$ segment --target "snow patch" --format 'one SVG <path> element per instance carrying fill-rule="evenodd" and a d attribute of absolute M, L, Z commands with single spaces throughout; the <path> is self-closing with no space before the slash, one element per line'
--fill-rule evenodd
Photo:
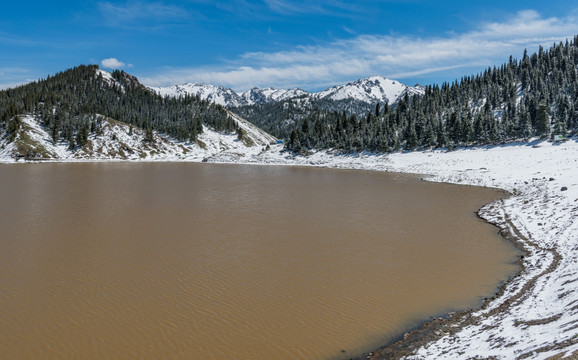
<path fill-rule="evenodd" d="M 96 70 L 96 75 L 99 76 L 99 75 L 102 76 L 103 79 L 107 81 L 112 85 L 112 84 L 116 83 L 116 81 L 113 77 L 112 74 L 106 71 L 99 68 L 97 69 Z"/>

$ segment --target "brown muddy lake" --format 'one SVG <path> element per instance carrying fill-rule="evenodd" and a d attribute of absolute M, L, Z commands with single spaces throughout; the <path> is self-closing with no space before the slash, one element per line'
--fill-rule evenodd
<path fill-rule="evenodd" d="M 476 218 L 475 210 L 503 195 L 495 190 L 424 182 L 413 176 L 372 172 L 291 167 L 169 163 L 0 164 L 0 355 L 4 359 L 342 359 L 376 348 L 429 317 L 478 305 L 483 298 L 494 293 L 497 285 L 517 270 L 518 250 L 498 235 L 496 228 Z"/>

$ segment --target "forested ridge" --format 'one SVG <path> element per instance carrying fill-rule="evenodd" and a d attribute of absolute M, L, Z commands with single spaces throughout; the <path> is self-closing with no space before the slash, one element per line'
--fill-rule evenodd
<path fill-rule="evenodd" d="M 238 127 L 222 106 L 211 104 L 196 97 L 188 96 L 177 98 L 162 97 L 150 91 L 134 77 L 122 71 L 113 71 L 111 79 L 106 73 L 100 72 L 97 65 L 82 65 L 39 81 L 30 83 L 16 88 L 0 91 L 0 130 L 4 129 L 8 138 L 14 137 L 20 125 L 20 114 L 34 114 L 51 135 L 53 142 L 68 141 L 71 147 L 81 146 L 86 142 L 89 134 L 100 132 L 101 121 L 97 114 L 105 116 L 144 129 L 149 133 L 153 130 L 181 140 L 195 141 L 198 134 L 203 131 L 203 123 L 218 131 L 234 132 Z"/>
<path fill-rule="evenodd" d="M 573 41 L 555 44 L 546 52 L 541 46 L 538 52 L 530 55 L 525 51 L 520 61 L 511 57 L 508 62 L 498 67 L 489 68 L 482 73 L 474 76 L 466 76 L 456 82 L 425 86 L 424 96 L 405 96 L 394 107 L 378 106 L 365 116 L 359 117 L 342 112 L 319 110 L 310 112 L 304 116 L 289 114 L 291 129 L 285 125 L 284 133 L 291 130 L 286 146 L 290 150 L 301 153 L 314 149 L 334 149 L 346 152 L 366 151 L 381 152 L 427 148 L 498 144 L 537 137 L 546 138 L 556 135 L 568 136 L 578 133 L 578 82 L 577 78 L 578 56 L 578 36 Z"/>

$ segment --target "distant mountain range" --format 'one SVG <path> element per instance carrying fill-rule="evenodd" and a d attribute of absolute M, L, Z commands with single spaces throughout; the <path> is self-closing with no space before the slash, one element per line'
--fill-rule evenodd
<path fill-rule="evenodd" d="M 298 89 L 254 88 L 244 92 L 238 93 L 229 88 L 207 84 L 191 83 L 166 87 L 148 87 L 153 91 L 164 96 L 177 97 L 187 95 L 199 96 L 201 99 L 228 107 L 240 107 L 273 103 L 295 98 L 304 98 L 313 101 L 318 101 L 322 100 L 339 102 L 345 100 L 359 102 L 373 105 L 378 103 L 392 105 L 407 93 L 410 96 L 417 94 L 422 95 L 425 89 L 420 86 L 407 86 L 395 80 L 391 80 L 381 76 L 373 76 L 366 79 L 362 79 L 348 84 L 335 86 L 320 92 L 313 93 Z"/>
<path fill-rule="evenodd" d="M 262 89 L 256 88 L 246 91 L 242 93 L 238 93 L 229 88 L 207 84 L 197 83 L 189 83 L 181 85 L 177 85 L 166 87 L 148 87 L 153 91 L 163 96 L 178 97 L 188 95 L 197 96 L 204 100 L 227 107 L 236 107 L 274 102 L 309 94 L 307 92 L 299 89 L 287 90 L 279 90 L 271 88 Z"/>

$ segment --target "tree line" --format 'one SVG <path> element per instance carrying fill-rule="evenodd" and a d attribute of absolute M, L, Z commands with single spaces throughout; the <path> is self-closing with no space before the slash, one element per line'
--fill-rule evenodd
<path fill-rule="evenodd" d="M 425 86 L 425 95 L 405 96 L 393 107 L 376 105 L 375 109 L 363 116 L 341 112 L 321 110 L 312 111 L 292 122 L 284 131 L 288 134 L 286 146 L 289 150 L 301 153 L 316 149 L 334 149 L 346 152 L 368 151 L 377 152 L 387 152 L 428 148 L 453 148 L 459 146 L 498 144 L 538 137 L 545 139 L 555 135 L 567 136 L 578 134 L 578 83 L 577 79 L 578 53 L 577 36 L 570 42 L 555 44 L 547 51 L 540 47 L 538 52 L 530 55 L 525 51 L 520 61 L 510 57 L 509 61 L 498 67 L 489 68 L 476 76 L 465 76 L 456 82 Z"/>

